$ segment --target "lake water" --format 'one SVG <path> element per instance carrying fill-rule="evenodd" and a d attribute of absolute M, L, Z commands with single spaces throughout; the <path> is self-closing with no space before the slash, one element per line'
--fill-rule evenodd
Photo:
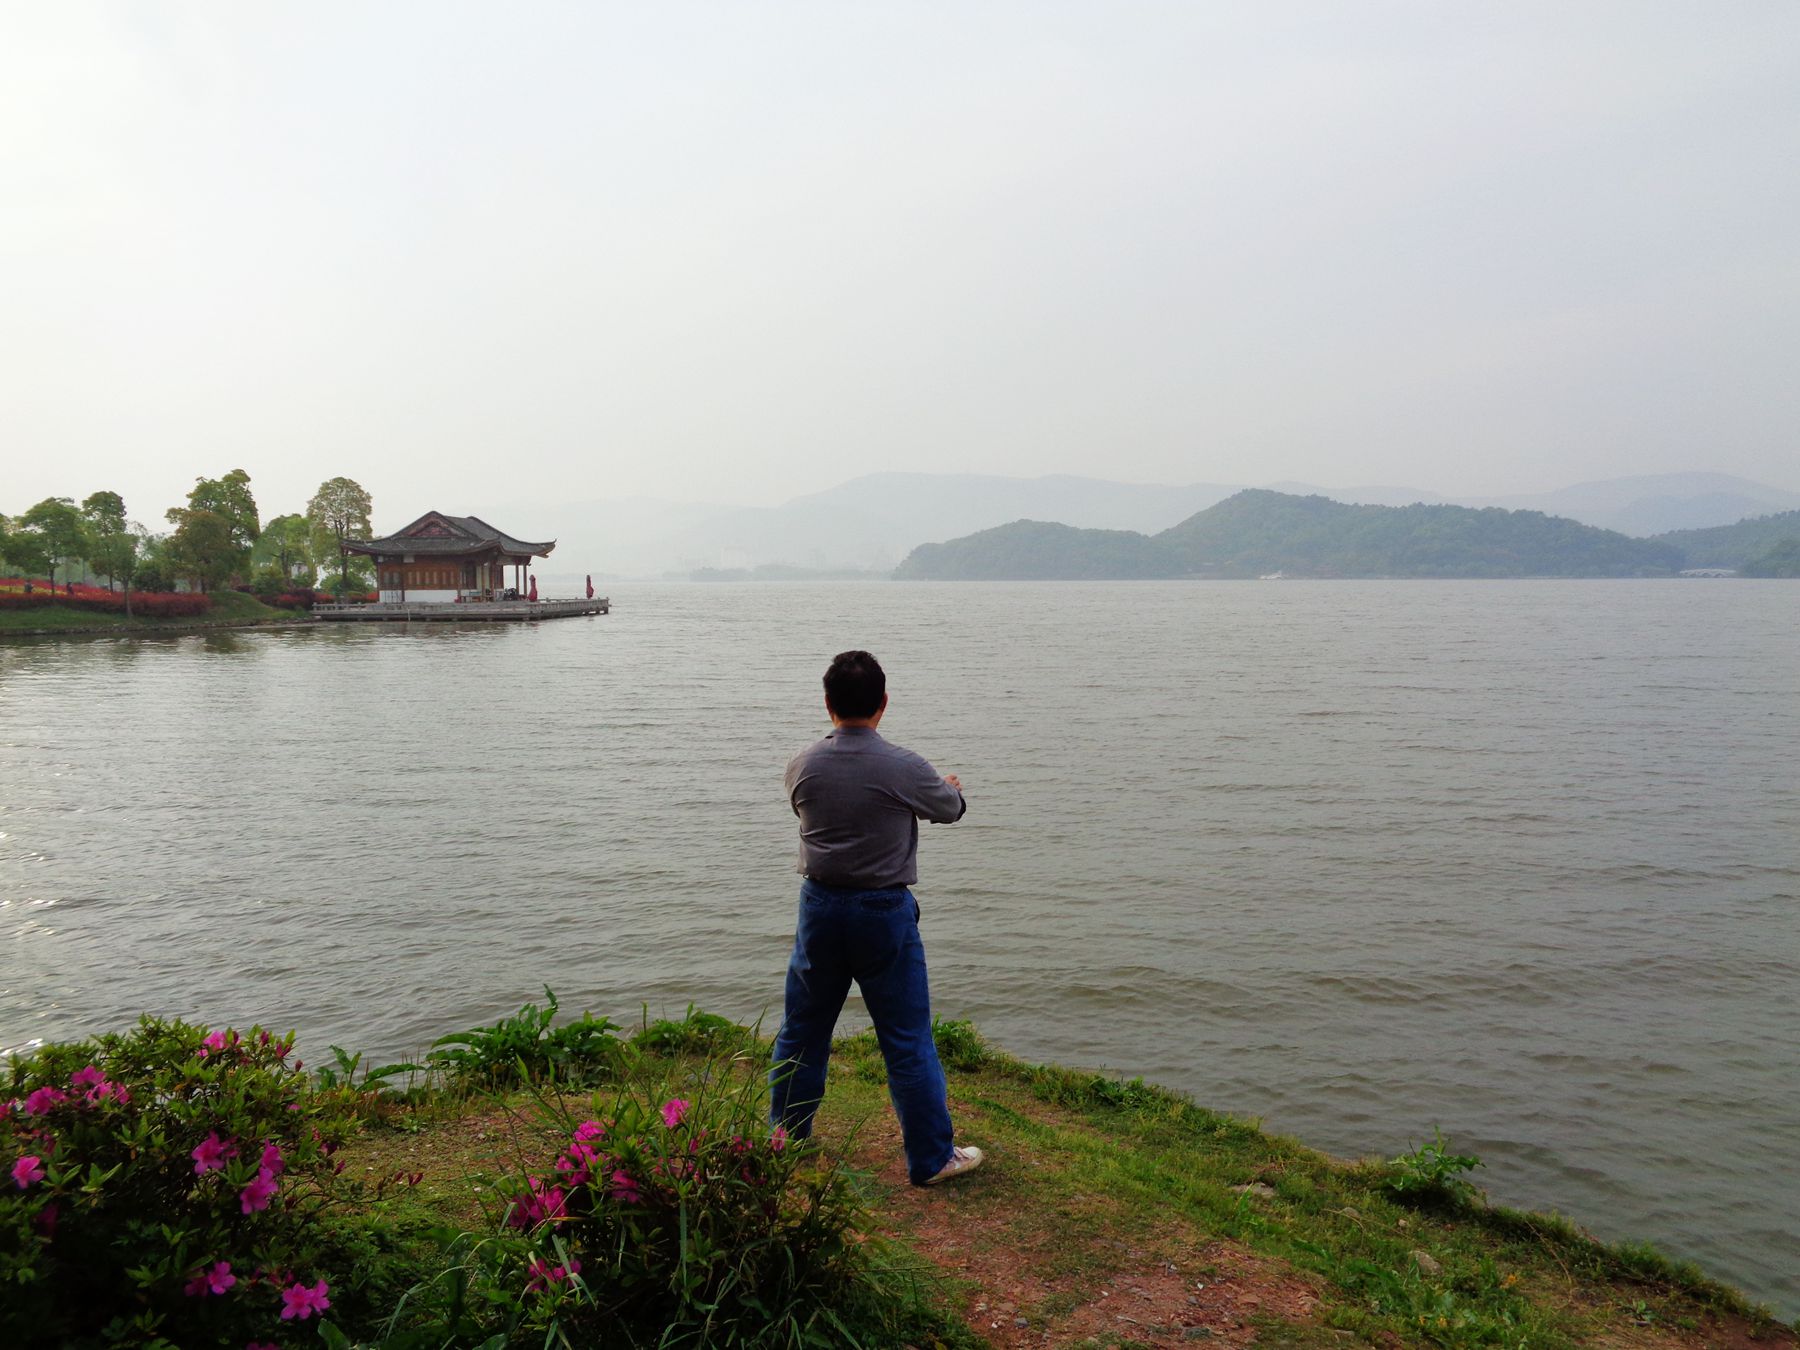
<path fill-rule="evenodd" d="M 792 818 L 780 790 L 784 760 L 823 730 L 817 678 L 832 651 L 869 646 L 890 670 L 888 735 L 963 777 L 972 806 L 963 824 L 923 828 L 921 899 L 936 1005 L 1019 1055 L 1141 1074 L 1339 1154 L 1394 1154 L 1442 1126 L 1498 1200 L 1564 1211 L 1604 1236 L 1647 1238 L 1800 1315 L 1800 1004 L 1800 585 L 1743 582 L 618 586 L 612 615 L 527 626 L 348 627 L 133 640 L 0 643 L 0 1047 L 124 1027 L 141 1012 L 297 1028 L 315 1055 L 333 1041 L 387 1060 L 555 989 L 566 1007 L 626 1016 L 699 1005 L 745 1019 L 776 1011 L 795 898 Z"/>

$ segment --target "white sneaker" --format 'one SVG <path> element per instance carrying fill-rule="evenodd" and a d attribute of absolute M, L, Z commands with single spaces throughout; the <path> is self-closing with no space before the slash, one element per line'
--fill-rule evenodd
<path fill-rule="evenodd" d="M 967 1147 L 953 1146 L 952 1156 L 942 1169 L 927 1181 L 925 1185 L 931 1185 L 963 1175 L 976 1169 L 983 1163 L 985 1155 L 982 1149 L 973 1146 Z"/>

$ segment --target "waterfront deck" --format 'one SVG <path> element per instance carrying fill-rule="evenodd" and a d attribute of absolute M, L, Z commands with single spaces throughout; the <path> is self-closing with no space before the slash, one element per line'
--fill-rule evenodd
<path fill-rule="evenodd" d="M 548 599 L 536 601 L 483 601 L 463 603 L 421 602 L 316 605 L 311 612 L 320 621 L 359 622 L 455 622 L 526 621 L 610 613 L 609 597 L 596 597 L 592 599 Z"/>

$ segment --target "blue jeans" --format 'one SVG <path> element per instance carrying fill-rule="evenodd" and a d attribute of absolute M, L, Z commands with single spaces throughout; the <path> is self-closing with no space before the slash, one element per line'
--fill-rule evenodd
<path fill-rule="evenodd" d="M 807 880 L 802 883 L 795 945 L 786 974 L 785 1015 L 775 1043 L 771 1083 L 771 1119 L 797 1138 L 808 1138 L 824 1090 L 832 1033 L 853 979 L 860 988 L 887 1067 L 890 1095 L 900 1123 L 910 1181 L 923 1185 L 951 1159 L 953 1139 L 945 1078 L 935 1050 L 924 949 L 918 930 L 919 906 L 905 887 L 874 891 L 838 889 Z"/>

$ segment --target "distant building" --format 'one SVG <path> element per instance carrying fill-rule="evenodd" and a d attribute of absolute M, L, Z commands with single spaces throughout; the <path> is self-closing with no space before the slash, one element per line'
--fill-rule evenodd
<path fill-rule="evenodd" d="M 394 534 L 371 540 L 344 540 L 343 551 L 373 558 L 381 603 L 446 603 L 494 601 L 526 597 L 531 559 L 549 556 L 556 543 L 520 541 L 475 517 L 456 517 L 430 511 Z"/>
<path fill-rule="evenodd" d="M 1731 578 L 1737 575 L 1736 570 L 1724 568 L 1694 568 L 1681 570 L 1679 576 L 1690 578 Z"/>

